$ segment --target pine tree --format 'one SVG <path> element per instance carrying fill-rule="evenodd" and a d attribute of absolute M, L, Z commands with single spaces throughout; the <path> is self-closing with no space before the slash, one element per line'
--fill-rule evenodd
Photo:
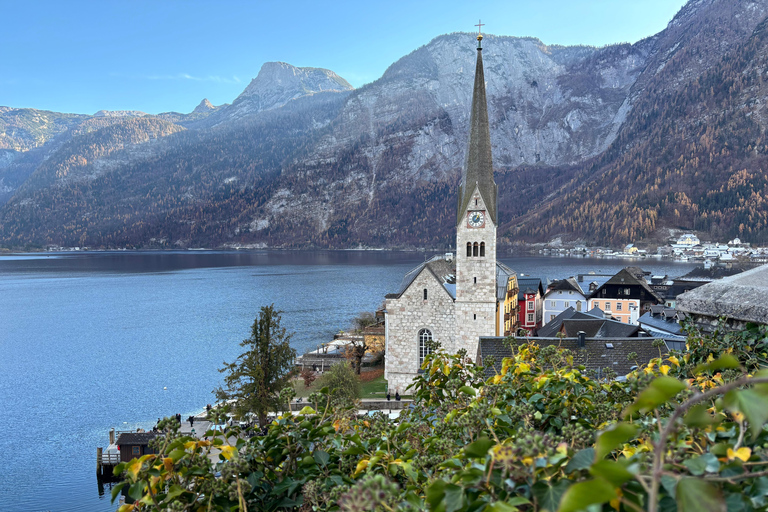
<path fill-rule="evenodd" d="M 268 413 L 279 409 L 282 405 L 279 392 L 288 385 L 294 365 L 296 353 L 289 343 L 292 335 L 287 333 L 285 328 L 281 327 L 281 311 L 276 311 L 273 305 L 262 307 L 251 328 L 251 336 L 239 344 L 247 350 L 231 363 L 224 362 L 224 367 L 218 370 L 222 373 L 227 373 L 225 380 L 226 388 L 219 387 L 214 393 L 221 400 L 234 400 L 233 408 L 241 417 L 249 412 L 258 416 L 260 426 L 266 425 Z"/>

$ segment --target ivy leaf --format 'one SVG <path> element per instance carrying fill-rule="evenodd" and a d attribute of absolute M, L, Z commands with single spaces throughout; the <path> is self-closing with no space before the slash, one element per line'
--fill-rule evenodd
<path fill-rule="evenodd" d="M 655 379 L 639 395 L 636 401 L 626 409 L 625 416 L 631 415 L 637 412 L 648 412 L 667 402 L 687 387 L 684 383 L 672 377 L 663 376 Z"/>
<path fill-rule="evenodd" d="M 598 479 L 577 483 L 568 488 L 562 498 L 558 512 L 576 512 L 595 504 L 600 504 L 608 502 L 616 497 L 616 492 L 613 485 L 599 477 Z"/>
<path fill-rule="evenodd" d="M 677 486 L 676 499 L 679 512 L 726 512 L 727 508 L 722 495 L 718 489 L 704 480 L 690 477 L 687 477 L 680 480 Z"/>
<path fill-rule="evenodd" d="M 607 455 L 620 445 L 626 441 L 633 438 L 638 432 L 638 427 L 632 424 L 626 423 L 618 423 L 601 432 L 598 437 L 595 446 L 595 461 L 600 461 Z"/>
<path fill-rule="evenodd" d="M 127 481 L 123 481 L 112 488 L 111 493 L 111 501 L 114 502 L 117 496 L 125 485 L 127 485 Z"/>
<path fill-rule="evenodd" d="M 128 496 L 135 501 L 141 500 L 144 495 L 144 485 L 140 482 L 136 482 L 129 486 Z"/>
<path fill-rule="evenodd" d="M 720 464 L 716 456 L 711 453 L 706 453 L 702 455 L 682 462 L 694 476 L 700 476 L 706 472 L 715 473 L 719 470 Z"/>
<path fill-rule="evenodd" d="M 322 467 L 326 467 L 328 462 L 329 462 L 330 456 L 328 453 L 322 450 L 316 450 L 313 454 L 314 460 Z"/>
<path fill-rule="evenodd" d="M 436 480 L 427 488 L 426 495 L 426 501 L 429 505 L 431 510 L 450 512 L 454 512 L 464 506 L 464 494 L 462 488 L 454 484 L 449 483 L 443 480 Z"/>
<path fill-rule="evenodd" d="M 683 420 L 686 426 L 694 428 L 702 428 L 719 422 L 719 420 L 710 414 L 705 406 L 701 404 L 699 404 L 692 407 L 685 416 Z"/>
<path fill-rule="evenodd" d="M 619 462 L 608 460 L 600 460 L 591 466 L 590 472 L 593 476 L 601 478 L 609 482 L 615 487 L 619 487 L 628 481 L 634 479 L 634 474 L 624 465 Z"/>
<path fill-rule="evenodd" d="M 725 407 L 732 412 L 741 412 L 746 418 L 749 424 L 753 439 L 762 431 L 763 424 L 768 420 L 768 398 L 753 390 L 747 389 L 745 390 L 734 390 L 727 393 L 723 399 Z"/>
<path fill-rule="evenodd" d="M 595 461 L 595 449 L 590 447 L 590 448 L 583 449 L 576 453 L 566 466 L 565 471 L 567 473 L 588 468 Z"/>
<path fill-rule="evenodd" d="M 471 396 L 476 396 L 476 391 L 472 388 L 469 386 L 464 386 L 460 387 L 459 390 L 457 390 Z"/>
<path fill-rule="evenodd" d="M 737 368 L 741 366 L 737 358 L 731 354 L 724 354 L 718 358 L 718 359 L 708 363 L 703 363 L 696 366 L 693 371 L 694 374 L 698 374 L 704 371 L 713 371 L 722 369 Z"/>
<path fill-rule="evenodd" d="M 468 457 L 477 458 L 483 458 L 487 455 L 489 450 L 495 443 L 486 437 L 481 437 L 481 438 L 465 447 L 465 453 Z"/>
<path fill-rule="evenodd" d="M 540 481 L 533 485 L 532 491 L 538 502 L 541 511 L 556 512 L 563 496 L 572 483 L 567 480 L 561 480 L 554 485 L 550 486 L 546 482 Z"/>

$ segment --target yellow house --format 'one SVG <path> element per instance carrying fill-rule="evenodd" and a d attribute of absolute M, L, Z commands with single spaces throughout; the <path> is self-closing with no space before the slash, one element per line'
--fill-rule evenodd
<path fill-rule="evenodd" d="M 504 280 L 501 275 L 497 274 L 499 278 L 499 292 L 497 304 L 497 311 L 496 336 L 507 336 L 514 333 L 518 322 L 518 297 L 519 289 L 516 274 L 510 270 L 510 274 L 506 275 L 506 283 L 500 282 Z"/>

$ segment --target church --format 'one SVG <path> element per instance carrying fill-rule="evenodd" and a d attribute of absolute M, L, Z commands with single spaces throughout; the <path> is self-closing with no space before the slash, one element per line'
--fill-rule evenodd
<path fill-rule="evenodd" d="M 477 60 L 470 120 L 470 132 L 466 159 L 458 192 L 458 204 L 456 220 L 456 252 L 432 258 L 407 273 L 396 293 L 385 295 L 386 345 L 385 376 L 390 390 L 402 393 L 418 374 L 431 341 L 439 342 L 444 350 L 454 353 L 463 348 L 471 359 L 475 357 L 480 337 L 509 335 L 514 328 L 517 315 L 517 281 L 515 272 L 496 260 L 496 235 L 498 223 L 497 206 L 498 191 L 493 174 L 491 144 L 482 56 L 482 35 L 478 34 Z"/>

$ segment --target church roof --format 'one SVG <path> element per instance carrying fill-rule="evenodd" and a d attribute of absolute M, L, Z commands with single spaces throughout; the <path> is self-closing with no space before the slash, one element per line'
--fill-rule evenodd
<path fill-rule="evenodd" d="M 477 187 L 486 205 L 488 214 L 494 224 L 498 226 L 497 217 L 497 186 L 493 178 L 493 170 L 490 131 L 489 125 L 482 56 L 482 49 L 478 47 L 476 69 L 470 121 L 470 133 L 465 165 L 463 169 L 461 184 L 459 188 L 459 200 L 457 216 L 457 225 L 461 223 L 476 187 Z"/>
<path fill-rule="evenodd" d="M 444 256 L 434 256 L 434 257 L 418 265 L 418 266 L 406 273 L 397 292 L 393 294 L 386 295 L 386 298 L 399 298 L 409 287 L 420 273 L 425 269 L 429 271 L 441 282 L 448 293 L 455 299 L 456 293 L 455 283 L 456 267 L 455 260 L 447 261 Z"/>

